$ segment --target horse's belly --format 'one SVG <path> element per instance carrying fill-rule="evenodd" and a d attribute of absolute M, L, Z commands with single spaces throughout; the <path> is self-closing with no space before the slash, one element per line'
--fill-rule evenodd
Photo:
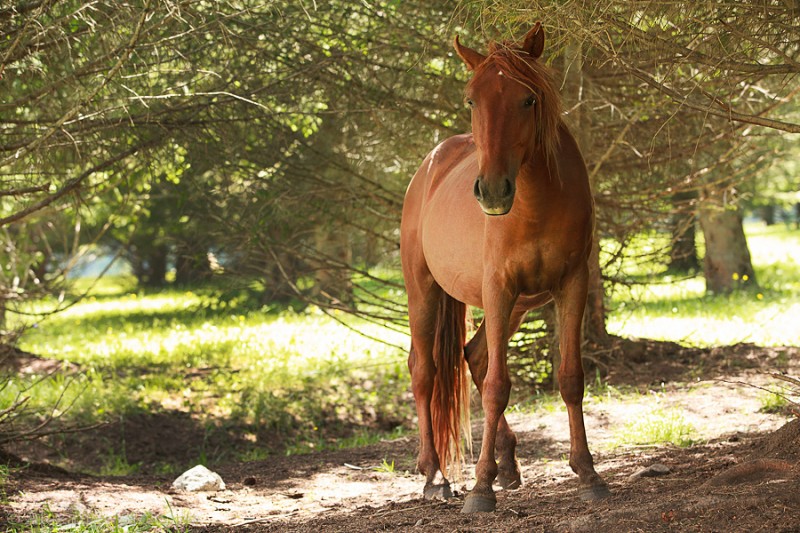
<path fill-rule="evenodd" d="M 469 305 L 482 308 L 482 271 L 471 268 L 466 268 L 466 263 L 461 259 L 466 259 L 453 254 L 456 250 L 440 249 L 436 251 L 427 249 L 426 258 L 430 270 L 438 284 L 452 297 Z M 453 263 L 449 263 L 452 259 Z"/>
<path fill-rule="evenodd" d="M 451 175 L 448 182 L 437 188 L 426 204 L 423 215 L 422 234 L 423 250 L 428 267 L 439 285 L 449 294 L 458 300 L 477 307 L 482 307 L 481 291 L 483 274 L 482 258 L 485 217 L 473 195 L 471 187 L 466 179 Z"/>

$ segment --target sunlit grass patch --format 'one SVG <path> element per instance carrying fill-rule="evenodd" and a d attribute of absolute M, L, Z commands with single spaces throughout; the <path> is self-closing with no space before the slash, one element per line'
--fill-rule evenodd
<path fill-rule="evenodd" d="M 614 432 L 613 445 L 619 446 L 656 445 L 670 444 L 682 447 L 689 446 L 698 440 L 696 428 L 690 423 L 685 418 L 679 411 L 671 410 L 656 409 L 648 413 L 641 414 Z"/>
<path fill-rule="evenodd" d="M 800 381 L 791 376 L 781 375 L 788 383 L 781 381 L 772 385 L 762 388 L 758 397 L 760 405 L 759 411 L 762 412 L 776 414 L 788 414 L 800 407 Z"/>
<path fill-rule="evenodd" d="M 180 411 L 202 420 L 214 419 L 259 435 L 261 450 L 252 453 L 275 453 L 284 445 L 297 450 L 327 445 L 330 439 L 347 441 L 354 427 L 363 426 L 375 432 L 400 425 L 411 418 L 412 404 L 407 397 L 409 381 L 404 352 L 390 345 L 406 345 L 405 334 L 344 316 L 340 317 L 368 336 L 362 336 L 313 307 L 300 314 L 289 309 L 277 313 L 206 292 L 170 289 L 152 294 L 127 293 L 111 298 L 88 298 L 25 333 L 20 348 L 39 355 L 77 363 L 79 371 L 71 377 L 55 375 L 40 380 L 31 394 L 30 406 L 47 411 L 59 397 L 71 410 L 63 416 L 69 423 L 92 423 L 137 413 Z M 38 378 L 15 377 L 0 395 L 0 408 L 11 404 L 14 395 Z M 137 467 L 110 455 L 102 473 L 123 473 Z M 358 444 L 357 434 L 351 444 Z"/>
<path fill-rule="evenodd" d="M 394 430 L 387 432 L 362 430 L 349 437 L 333 439 L 320 436 L 303 439 L 287 447 L 285 451 L 285 455 L 302 455 L 315 452 L 346 449 L 366 446 L 389 440 L 400 438 L 416 433 L 399 425 Z M 243 460 L 255 460 L 264 458 L 256 449 L 251 452 L 242 456 Z"/>
<path fill-rule="evenodd" d="M 312 306 L 301 312 L 262 306 L 251 294 L 217 288 L 169 289 L 156 292 L 136 291 L 130 282 L 115 290 L 111 284 L 62 312 L 41 321 L 23 336 L 20 348 L 33 353 L 79 364 L 79 372 L 72 378 L 53 376 L 41 380 L 29 403 L 44 412 L 61 399 L 60 411 L 72 404 L 67 421 L 85 423 L 113 419 L 134 413 L 187 413 L 204 424 L 211 418 L 223 428 L 254 435 L 248 445 L 230 452 L 235 456 L 261 458 L 274 453 L 298 453 L 370 443 L 414 419 L 405 350 L 380 343 L 375 337 L 396 346 L 408 346 L 407 334 L 342 315 L 336 316 L 369 336 L 361 336 Z M 760 289 L 737 291 L 727 296 L 706 296 L 702 275 L 681 280 L 665 274 L 661 266 L 624 259 L 619 271 L 638 283 L 611 295 L 610 333 L 704 346 L 751 342 L 763 345 L 800 345 L 800 334 L 793 318 L 800 315 L 800 267 L 793 257 L 800 257 L 797 235 L 785 229 L 747 226 Z M 559 394 L 542 393 L 536 398 L 521 398 L 509 410 L 525 412 L 564 411 Z M 627 390 L 607 386 L 598 377 L 587 387 L 586 405 L 627 399 Z M 522 368 L 525 379 L 543 383 L 550 372 L 549 361 L 541 358 Z M 7 407 L 15 395 L 36 378 L 20 376 L 0 394 L 0 409 Z M 665 237 L 655 233 L 639 237 L 635 245 L 655 256 Z M 137 468 L 111 453 L 104 472 L 121 472 Z M 686 436 L 631 437 L 633 441 L 693 439 L 689 424 Z M 671 412 L 663 413 L 655 428 L 679 424 Z M 404 295 L 397 286 L 388 294 L 402 306 Z M 651 430 L 631 426 L 621 433 L 646 434 Z M 399 283 L 399 270 L 379 273 Z M 55 300 L 33 304 L 43 309 Z"/>
<path fill-rule="evenodd" d="M 130 275 L 119 274 L 121 275 L 105 276 L 100 278 L 90 277 L 79 278 L 72 280 L 70 288 L 70 293 L 76 295 L 89 293 L 95 297 L 115 297 L 135 292 L 137 284 L 136 276 Z"/>
<path fill-rule="evenodd" d="M 0 504 L 7 505 L 8 503 L 8 496 L 7 489 L 8 481 L 10 474 L 10 470 L 9 466 L 4 464 L 0 464 Z"/>
<path fill-rule="evenodd" d="M 611 294 L 611 312 L 608 318 L 608 332 L 618 335 L 672 341 L 698 346 L 729 345 L 745 342 L 766 346 L 800 345 L 800 332 L 794 319 L 800 312 L 800 264 L 796 259 L 800 254 L 800 233 L 781 226 L 765 226 L 761 224 L 749 224 L 745 226 L 759 288 L 736 291 L 728 295 L 706 295 L 703 274 L 687 278 L 677 278 L 661 274 L 642 279 L 641 266 L 631 266 L 631 271 L 621 270 L 641 282 L 629 287 L 618 286 L 617 292 Z"/>
<path fill-rule="evenodd" d="M 169 506 L 164 514 L 145 513 L 141 514 L 130 514 L 112 517 L 105 517 L 90 513 L 75 512 L 67 516 L 59 516 L 50 510 L 49 506 L 45 505 L 39 511 L 28 517 L 10 520 L 5 531 L 12 532 L 48 533 L 66 531 L 73 533 L 136 533 L 150 531 L 182 531 L 188 528 L 192 518 L 186 511 L 176 512 Z"/>

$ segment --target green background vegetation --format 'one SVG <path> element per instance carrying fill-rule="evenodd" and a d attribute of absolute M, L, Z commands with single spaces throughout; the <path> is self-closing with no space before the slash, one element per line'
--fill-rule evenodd
<path fill-rule="evenodd" d="M 61 421 L 81 425 L 133 416 L 182 411 L 199 421 L 209 433 L 235 432 L 244 442 L 228 451 L 204 451 L 189 461 L 257 460 L 270 454 L 299 453 L 361 444 L 413 432 L 413 413 L 405 351 L 395 347 L 407 345 L 407 334 L 345 316 L 331 317 L 312 306 L 299 312 L 259 306 L 249 293 L 215 288 L 145 290 L 137 288 L 129 277 L 107 278 L 93 288 L 93 295 L 28 329 L 19 346 L 28 352 L 78 365 L 76 373 L 58 373 L 42 381 L 36 376 L 14 379 L 0 394 L 0 402 L 6 406 L 22 388 L 32 387 L 32 405 L 43 413 L 58 401 L 61 409 L 70 408 Z M 755 266 L 763 287 L 714 296 L 705 295 L 701 275 L 678 280 L 668 275 L 642 271 L 640 266 L 630 263 L 631 276 L 646 276 L 646 283 L 632 288 L 632 293 L 614 297 L 608 330 L 620 336 L 647 337 L 706 347 L 746 342 L 764 346 L 798 345 L 800 336 L 792 318 L 800 307 L 800 278 L 795 257 L 800 257 L 800 240 L 797 233 L 783 226 L 747 225 Z M 515 389 L 517 408 L 527 409 L 527 402 L 549 398 L 548 365 L 543 365 L 535 376 L 518 377 Z M 104 473 L 120 474 L 138 471 L 118 445 L 110 445 Z M 190 464 L 163 464 L 160 471 L 176 471 Z M 656 242 L 642 236 L 639 246 L 653 246 Z M 642 428 L 629 428 L 634 435 Z"/>

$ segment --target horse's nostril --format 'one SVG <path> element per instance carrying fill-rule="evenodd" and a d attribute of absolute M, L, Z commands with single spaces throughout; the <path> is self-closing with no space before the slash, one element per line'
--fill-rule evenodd
<path fill-rule="evenodd" d="M 513 195 L 513 186 L 510 180 L 506 179 L 505 181 L 504 188 L 503 196 L 506 197 Z"/>
<path fill-rule="evenodd" d="M 474 195 L 476 199 L 481 200 L 482 196 L 480 184 L 480 178 L 477 178 L 474 184 Z"/>

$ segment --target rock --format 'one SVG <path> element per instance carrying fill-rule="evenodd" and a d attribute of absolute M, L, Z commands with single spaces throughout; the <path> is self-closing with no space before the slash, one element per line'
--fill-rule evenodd
<path fill-rule="evenodd" d="M 217 491 L 225 489 L 225 484 L 221 477 L 216 473 L 211 471 L 202 465 L 197 465 L 184 473 L 175 480 L 172 485 L 173 489 L 192 492 L 205 491 Z"/>
<path fill-rule="evenodd" d="M 671 469 L 667 466 L 663 464 L 659 463 L 655 463 L 639 470 L 630 476 L 629 479 L 633 480 L 644 477 L 654 477 L 666 475 L 670 473 Z"/>

